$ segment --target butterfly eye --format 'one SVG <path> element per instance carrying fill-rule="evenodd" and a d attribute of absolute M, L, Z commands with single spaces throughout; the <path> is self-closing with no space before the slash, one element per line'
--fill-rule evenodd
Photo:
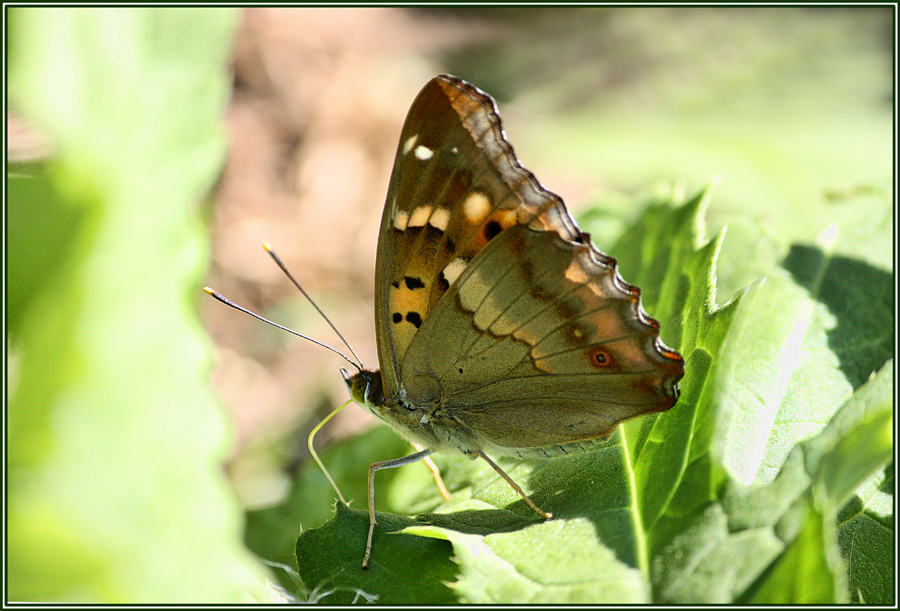
<path fill-rule="evenodd" d="M 356 403 L 365 404 L 365 392 L 366 382 L 360 377 L 355 377 L 350 381 L 349 388 L 351 396 Z"/>

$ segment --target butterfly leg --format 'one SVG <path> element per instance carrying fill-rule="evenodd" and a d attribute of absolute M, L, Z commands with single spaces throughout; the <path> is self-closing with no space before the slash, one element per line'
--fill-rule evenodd
<path fill-rule="evenodd" d="M 487 462 L 523 499 L 536 513 L 546 519 L 552 519 L 552 513 L 543 511 L 537 507 L 514 480 L 508 475 L 495 463 L 490 459 L 480 450 L 476 450 L 474 454 Z"/>
<path fill-rule="evenodd" d="M 442 497 L 445 501 L 449 501 L 451 497 L 440 475 L 440 471 L 435 463 L 428 457 L 424 457 L 423 461 L 426 465 L 432 474 L 436 484 Z M 421 451 L 425 448 L 424 447 L 416 443 L 411 443 L 416 450 Z"/>
<path fill-rule="evenodd" d="M 362 569 L 367 569 L 372 547 L 372 539 L 376 522 L 374 506 L 374 475 L 377 470 L 399 467 L 413 463 L 430 455 L 433 451 L 429 449 L 424 449 L 414 454 L 401 458 L 379 462 L 372 464 L 369 469 L 368 486 L 368 505 L 370 521 L 365 554 L 362 565 Z"/>

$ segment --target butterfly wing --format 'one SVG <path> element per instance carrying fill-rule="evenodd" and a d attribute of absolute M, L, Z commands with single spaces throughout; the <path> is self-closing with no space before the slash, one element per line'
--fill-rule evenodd
<path fill-rule="evenodd" d="M 518 161 L 505 137 L 493 99 L 474 87 L 453 77 L 439 76 L 428 83 L 413 103 L 403 129 L 382 222 L 378 251 L 376 313 L 383 386 L 389 405 L 401 401 L 418 409 L 407 428 L 429 427 L 427 439 L 468 452 L 479 449 L 499 454 L 547 455 L 603 437 L 622 419 L 670 408 L 678 398 L 677 383 L 685 371 L 682 357 L 659 341 L 659 325 L 642 310 L 639 290 L 623 282 L 614 259 L 595 249 L 573 221 L 560 198 L 546 190 Z"/>
<path fill-rule="evenodd" d="M 411 404 L 439 406 L 432 414 L 430 425 L 451 432 L 450 446 L 523 456 L 552 455 L 609 433 L 618 422 L 642 414 L 669 409 L 678 397 L 677 383 L 684 373 L 684 359 L 659 341 L 659 323 L 648 317 L 641 306 L 639 290 L 625 283 L 617 272 L 615 260 L 594 249 L 591 245 L 565 239 L 557 233 L 517 224 L 498 235 L 474 258 L 440 302 L 436 304 L 410 344 L 401 368 L 401 379 Z"/>
<path fill-rule="evenodd" d="M 475 87 L 454 77 L 443 75 L 432 78 L 413 102 L 402 131 L 380 229 L 376 271 L 376 329 L 385 395 L 394 396 L 400 389 L 400 369 L 408 347 L 433 308 L 482 248 L 504 229 L 519 224 L 528 224 L 540 229 L 550 229 L 567 240 L 579 240 L 581 234 L 559 198 L 544 190 L 532 174 L 520 166 L 505 137 L 493 99 Z"/>

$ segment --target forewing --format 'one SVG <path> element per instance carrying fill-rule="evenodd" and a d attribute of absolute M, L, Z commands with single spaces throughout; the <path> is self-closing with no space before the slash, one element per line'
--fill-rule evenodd
<path fill-rule="evenodd" d="M 401 364 L 408 347 L 434 307 L 479 251 L 504 229 L 521 224 L 552 231 L 569 240 L 578 240 L 580 233 L 559 197 L 543 189 L 534 176 L 520 165 L 504 135 L 495 104 L 487 94 L 454 77 L 442 75 L 431 80 L 413 102 L 402 131 L 380 229 L 376 268 L 376 327 L 385 393 L 391 395 L 397 393 Z"/>

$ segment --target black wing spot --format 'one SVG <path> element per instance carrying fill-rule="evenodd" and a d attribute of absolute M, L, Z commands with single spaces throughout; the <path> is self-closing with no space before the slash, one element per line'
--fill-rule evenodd
<path fill-rule="evenodd" d="M 437 285 L 441 293 L 443 293 L 447 291 L 450 285 L 448 280 L 445 277 L 443 271 L 438 275 Z"/>
<path fill-rule="evenodd" d="M 424 283 L 419 277 L 413 277 L 405 276 L 404 281 L 408 289 L 413 290 L 418 289 L 426 287 Z"/>
<path fill-rule="evenodd" d="M 403 316 L 399 312 L 395 312 L 392 316 L 392 319 L 395 324 L 399 324 L 403 320 Z"/>
<path fill-rule="evenodd" d="M 484 229 L 484 235 L 487 241 L 489 241 L 498 235 L 503 229 L 502 225 L 498 221 L 494 220 L 490 220 L 485 224 Z"/>
<path fill-rule="evenodd" d="M 406 316 L 406 320 L 412 324 L 418 329 L 422 323 L 422 318 L 420 314 L 416 312 L 409 312 Z"/>

